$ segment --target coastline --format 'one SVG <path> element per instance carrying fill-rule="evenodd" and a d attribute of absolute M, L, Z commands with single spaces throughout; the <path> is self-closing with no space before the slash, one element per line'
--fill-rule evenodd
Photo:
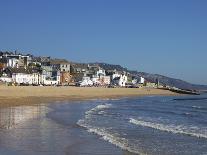
<path fill-rule="evenodd" d="M 180 130 L 178 133 L 176 124 L 172 121 L 169 125 L 162 122 L 153 122 L 148 120 L 149 117 L 158 121 L 161 117 L 154 117 L 160 115 L 163 117 L 168 116 L 173 120 L 177 117 L 187 117 L 188 119 L 192 117 L 191 112 L 186 112 L 183 106 L 190 109 L 201 110 L 202 104 L 198 104 L 196 108 L 194 102 L 188 104 L 172 100 L 176 94 L 167 91 L 161 92 L 156 89 L 127 89 L 123 88 L 115 89 L 93 88 L 65 87 L 34 87 L 34 89 L 29 91 L 29 87 L 10 87 L 8 96 L 16 102 L 13 96 L 24 96 L 23 103 L 18 106 L 14 106 L 14 103 L 9 104 L 11 107 L 0 106 L 0 129 L 2 127 L 0 134 L 2 140 L 0 144 L 0 153 L 7 154 L 38 154 L 46 155 L 55 154 L 82 154 L 87 153 L 92 155 L 99 154 L 111 155 L 111 151 L 115 155 L 119 155 L 151 154 L 171 154 L 175 152 L 181 155 L 184 151 L 182 145 L 177 146 L 175 141 L 181 141 L 191 149 L 186 153 L 198 154 L 206 150 L 205 143 L 202 138 L 194 136 L 197 133 L 178 126 Z M 105 95 L 109 99 L 111 91 L 114 91 L 112 95 L 119 94 L 118 98 L 124 97 L 123 93 L 131 94 L 131 98 L 124 98 L 120 100 L 97 100 L 97 96 Z M 61 91 L 66 91 L 70 90 L 72 94 L 65 96 L 61 95 Z M 158 148 L 162 143 L 163 149 L 155 150 L 149 148 Z M 135 96 L 146 96 L 149 95 L 154 97 L 138 98 Z M 168 143 L 169 139 L 175 139 L 174 144 Z M 25 92 L 27 90 L 27 95 L 32 92 L 26 101 Z M 53 101 L 50 99 L 55 91 L 57 96 L 53 96 Z M 74 99 L 74 94 L 82 95 Z M 141 143 L 136 143 L 133 139 L 138 139 Z M 79 102 L 66 102 L 73 99 Z M 83 97 L 88 94 L 91 99 Z M 133 91 L 139 92 L 134 96 Z M 19 91 L 18 95 L 12 91 Z M 0 88 L 0 90 L 6 90 L 7 88 Z M 172 109 L 175 113 L 171 115 Z M 91 95 L 95 90 L 96 94 Z M 77 100 L 87 100 L 80 102 Z M 35 104 L 42 102 L 44 104 Z M 201 146 L 199 149 L 195 149 L 199 146 Z M 158 144 L 154 143 L 159 140 Z M 4 95 L 0 94 L 1 98 Z M 202 146 L 205 149 L 201 150 Z"/>
<path fill-rule="evenodd" d="M 21 105 L 29 105 L 41 103 L 50 103 L 60 101 L 72 101 L 98 99 L 114 98 L 129 97 L 143 96 L 158 95 L 169 96 L 173 95 L 174 96 L 179 95 L 179 94 L 166 90 L 157 89 L 153 88 L 110 88 L 88 87 L 54 87 L 50 86 L 46 87 L 22 86 L 15 87 L 11 86 L 0 86 L 0 107 L 16 106 Z"/>

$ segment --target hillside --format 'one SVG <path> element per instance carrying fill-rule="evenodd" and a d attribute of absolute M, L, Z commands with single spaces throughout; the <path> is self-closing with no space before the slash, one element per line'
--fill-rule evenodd
<path fill-rule="evenodd" d="M 149 81 L 154 82 L 157 80 L 155 79 L 159 79 L 159 82 L 166 85 L 173 86 L 178 87 L 176 88 L 188 89 L 205 90 L 207 90 L 207 85 L 200 85 L 192 84 L 182 80 L 169 77 L 157 74 L 152 74 L 144 72 L 132 71 L 119 65 L 116 65 L 104 63 L 90 63 L 92 64 L 96 64 L 105 69 L 106 70 L 113 70 L 115 69 L 119 71 L 126 71 L 130 73 L 135 76 L 141 76 L 145 78 L 145 79 Z"/>

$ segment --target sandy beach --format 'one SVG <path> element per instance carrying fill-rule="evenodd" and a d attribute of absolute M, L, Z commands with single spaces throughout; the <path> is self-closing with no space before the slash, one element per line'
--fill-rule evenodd
<path fill-rule="evenodd" d="M 166 90 L 155 89 L 149 88 L 100 88 L 94 87 L 90 88 L 84 87 L 86 88 L 80 87 L 43 87 L 21 86 L 15 87 L 13 86 L 0 86 L 0 106 L 12 106 L 26 104 L 31 104 L 52 102 L 61 101 L 83 100 L 94 99 L 115 98 L 125 97 L 136 96 L 157 95 L 175 95 L 177 94 Z"/>

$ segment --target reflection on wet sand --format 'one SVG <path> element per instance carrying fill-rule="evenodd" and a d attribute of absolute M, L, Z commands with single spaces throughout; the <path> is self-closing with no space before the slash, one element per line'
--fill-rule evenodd
<path fill-rule="evenodd" d="M 130 153 L 123 151 L 119 148 L 99 138 L 95 135 L 89 133 L 84 129 L 80 127 L 76 124 L 85 112 L 86 109 L 91 109 L 91 103 L 86 104 L 79 103 L 75 104 L 54 104 L 48 107 L 48 104 L 42 105 L 25 106 L 21 106 L 6 108 L 0 108 L 0 155 L 37 155 L 63 155 L 61 154 L 70 155 L 72 154 L 79 155 L 85 154 L 90 155 L 111 155 L 113 151 L 113 155 L 131 155 Z"/>
<path fill-rule="evenodd" d="M 13 107 L 1 108 L 0 106 L 0 129 L 8 129 L 15 128 L 15 126 L 31 119 L 35 119 L 41 116 L 43 116 L 48 112 L 48 108 L 44 105 L 40 104 L 39 105 L 31 106 L 19 106 Z"/>

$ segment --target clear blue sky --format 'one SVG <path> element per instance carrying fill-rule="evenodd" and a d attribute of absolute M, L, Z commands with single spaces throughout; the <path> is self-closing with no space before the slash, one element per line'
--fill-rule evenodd
<path fill-rule="evenodd" d="M 131 69 L 153 73 L 157 73 L 186 80 L 193 83 L 203 84 L 207 84 L 207 0 L 72 0 L 0 0 L 0 50 L 17 50 L 36 55 L 49 55 L 53 57 L 65 58 L 73 61 L 86 62 L 93 62 L 98 61 L 116 64 L 120 64 Z"/>

